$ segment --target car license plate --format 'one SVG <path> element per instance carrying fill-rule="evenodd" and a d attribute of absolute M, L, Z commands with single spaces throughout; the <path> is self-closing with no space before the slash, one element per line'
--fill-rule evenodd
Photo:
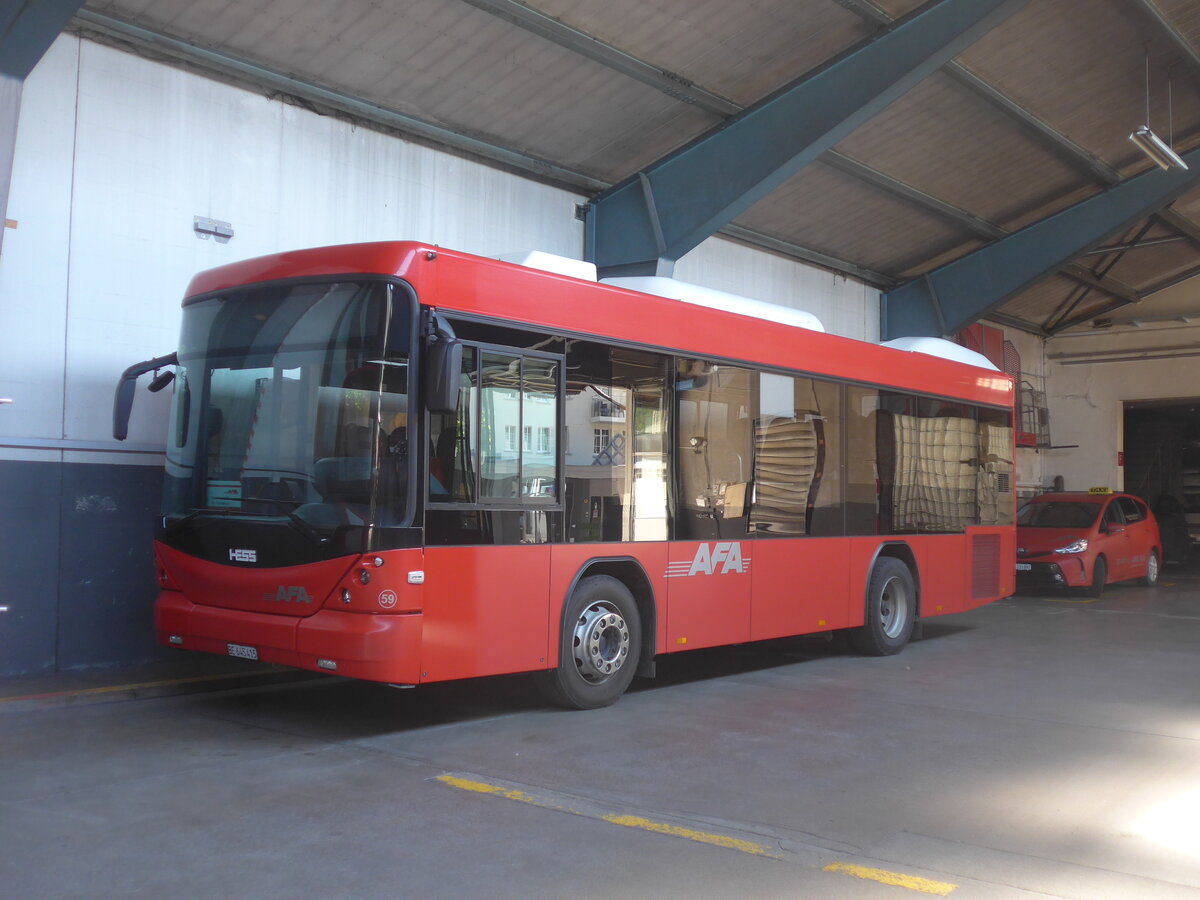
<path fill-rule="evenodd" d="M 1028 563 L 1016 563 L 1016 571 L 1031 571 L 1032 566 Z"/>
<path fill-rule="evenodd" d="M 228 654 L 233 657 L 251 660 L 258 660 L 259 658 L 257 649 L 252 646 L 243 645 L 232 643 L 227 643 Z"/>

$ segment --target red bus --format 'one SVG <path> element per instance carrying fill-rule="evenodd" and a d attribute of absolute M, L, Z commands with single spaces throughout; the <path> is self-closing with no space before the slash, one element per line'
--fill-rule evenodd
<path fill-rule="evenodd" d="M 401 685 L 533 671 L 552 700 L 577 709 L 609 705 L 663 653 L 843 629 L 859 652 L 882 655 L 898 652 L 928 617 L 964 611 L 1014 592 L 1013 379 L 991 369 L 412 242 L 382 242 L 289 252 L 232 264 L 196 275 L 186 294 L 179 351 L 126 370 L 114 409 L 114 435 L 124 438 L 137 375 L 171 365 L 150 388 L 175 380 L 160 527 L 155 547 L 159 583 L 154 622 L 161 644 Z"/>

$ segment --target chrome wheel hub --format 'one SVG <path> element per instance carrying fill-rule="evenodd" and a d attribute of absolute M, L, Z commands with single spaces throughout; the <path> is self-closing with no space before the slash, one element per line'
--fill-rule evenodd
<path fill-rule="evenodd" d="M 628 626 L 622 615 L 612 604 L 597 601 L 585 609 L 576 623 L 573 633 L 573 653 L 577 669 L 584 679 L 592 683 L 601 683 L 619 671 L 629 655 L 630 645 L 630 635 Z"/>
<path fill-rule="evenodd" d="M 880 621 L 883 632 L 890 638 L 897 638 L 902 634 L 910 615 L 910 598 L 905 586 L 899 578 L 891 578 L 883 587 L 880 605 Z"/>

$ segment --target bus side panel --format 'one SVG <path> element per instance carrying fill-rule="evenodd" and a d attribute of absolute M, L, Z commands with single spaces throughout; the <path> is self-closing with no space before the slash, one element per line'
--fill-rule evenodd
<path fill-rule="evenodd" d="M 966 602 L 970 589 L 970 550 L 967 536 L 959 534 L 920 537 L 913 539 L 909 545 L 914 547 L 920 567 L 920 617 L 925 618 L 959 612 L 967 608 Z"/>
<path fill-rule="evenodd" d="M 751 572 L 756 544 L 752 541 L 727 542 L 677 542 L 669 545 L 668 581 L 667 652 L 745 642 L 750 639 Z"/>
<path fill-rule="evenodd" d="M 582 568 L 592 560 L 617 559 L 634 559 L 639 563 L 648 578 L 655 604 L 656 618 L 656 640 L 655 653 L 662 653 L 672 649 L 666 645 L 667 621 L 667 594 L 665 577 L 668 561 L 668 544 L 661 542 L 633 542 L 620 544 L 565 544 L 555 545 L 552 552 L 552 566 L 549 601 L 549 630 L 546 649 L 547 668 L 557 666 L 559 661 L 559 639 L 563 607 L 574 583 Z"/>
<path fill-rule="evenodd" d="M 849 565 L 849 544 L 844 538 L 826 539 L 761 539 L 753 543 L 751 640 L 759 640 L 843 628 L 850 624 L 852 604 L 848 601 Z"/>
<path fill-rule="evenodd" d="M 424 618 L 422 640 L 422 681 L 439 681 L 547 668 L 548 595 L 551 555 L 550 545 L 507 546 L 431 547 L 425 550 Z"/>

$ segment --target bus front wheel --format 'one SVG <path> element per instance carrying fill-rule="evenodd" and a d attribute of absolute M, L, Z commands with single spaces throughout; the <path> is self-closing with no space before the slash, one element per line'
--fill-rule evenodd
<path fill-rule="evenodd" d="M 893 557 L 880 557 L 873 567 L 868 584 L 865 622 L 862 627 L 851 630 L 848 635 L 853 648 L 864 655 L 879 656 L 891 655 L 900 651 L 909 640 L 916 620 L 916 591 L 911 572 L 905 563 Z"/>
<path fill-rule="evenodd" d="M 572 709 L 591 709 L 611 705 L 625 692 L 635 674 L 641 650 L 641 624 L 637 604 L 629 589 L 616 578 L 606 575 L 594 575 L 582 579 L 571 594 L 564 614 L 560 642 L 558 667 L 539 674 L 539 686 L 549 702 Z"/>

